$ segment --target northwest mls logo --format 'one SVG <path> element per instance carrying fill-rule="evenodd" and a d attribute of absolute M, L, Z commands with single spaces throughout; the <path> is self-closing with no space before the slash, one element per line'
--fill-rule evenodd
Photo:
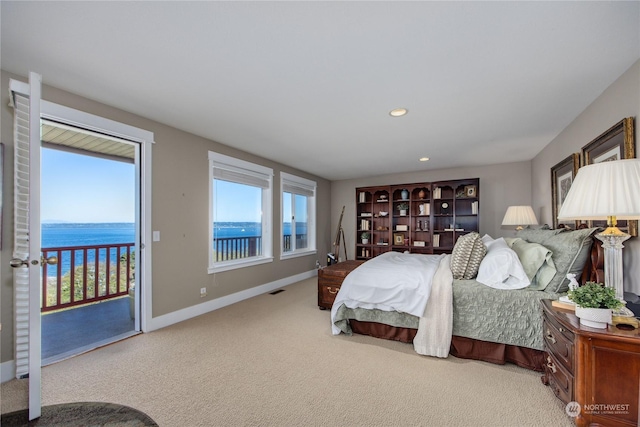
<path fill-rule="evenodd" d="M 569 417 L 575 418 L 580 414 L 581 410 L 581 408 L 580 404 L 574 401 L 570 401 L 567 405 L 566 404 L 565 411 Z"/>

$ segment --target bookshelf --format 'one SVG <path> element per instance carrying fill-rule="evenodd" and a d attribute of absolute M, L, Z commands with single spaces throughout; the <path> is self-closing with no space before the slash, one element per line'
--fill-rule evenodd
<path fill-rule="evenodd" d="M 356 188 L 356 259 L 365 260 L 391 250 L 405 252 L 430 254 L 437 253 L 450 253 L 458 237 L 472 231 L 479 231 L 479 178 L 470 179 Z M 369 236 L 366 241 L 362 238 Z"/>

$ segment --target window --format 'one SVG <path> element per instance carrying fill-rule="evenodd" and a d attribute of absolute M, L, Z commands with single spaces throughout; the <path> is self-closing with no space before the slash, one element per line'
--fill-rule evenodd
<path fill-rule="evenodd" d="M 269 168 L 213 152 L 209 152 L 210 186 L 210 218 L 209 273 L 223 271 L 272 261 L 272 189 L 273 171 Z"/>
<path fill-rule="evenodd" d="M 316 252 L 315 223 L 315 204 L 316 182 L 282 172 L 281 177 L 282 206 L 281 239 L 281 258 L 285 258 L 310 254 Z"/>

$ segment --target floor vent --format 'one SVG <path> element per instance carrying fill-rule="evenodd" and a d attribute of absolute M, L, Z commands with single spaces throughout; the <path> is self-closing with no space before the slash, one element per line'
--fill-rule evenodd
<path fill-rule="evenodd" d="M 275 295 L 279 293 L 284 292 L 284 289 L 280 289 L 272 292 L 270 292 L 270 295 Z"/>

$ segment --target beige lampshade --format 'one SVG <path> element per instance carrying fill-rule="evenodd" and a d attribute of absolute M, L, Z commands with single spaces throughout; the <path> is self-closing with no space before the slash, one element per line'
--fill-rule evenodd
<path fill-rule="evenodd" d="M 563 203 L 558 216 L 558 220 L 602 220 L 614 215 L 617 219 L 640 219 L 640 159 L 628 159 L 598 163 L 581 167 L 578 172 Z"/>
<path fill-rule="evenodd" d="M 512 225 L 519 226 L 530 225 L 534 225 L 538 224 L 538 222 L 531 206 L 509 206 L 501 224 L 503 225 Z"/>

